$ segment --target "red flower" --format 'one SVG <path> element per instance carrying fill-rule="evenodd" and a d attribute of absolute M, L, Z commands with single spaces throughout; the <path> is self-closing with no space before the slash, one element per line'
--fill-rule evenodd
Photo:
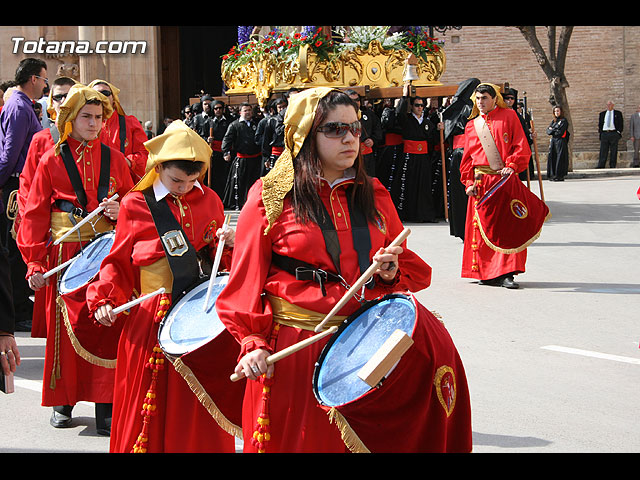
<path fill-rule="evenodd" d="M 319 40 L 315 42 L 315 46 L 318 47 L 319 47 L 323 44 L 322 40 Z"/>
<path fill-rule="evenodd" d="M 426 47 L 427 44 L 426 41 L 422 40 L 419 42 L 420 46 L 425 47 Z"/>
<path fill-rule="evenodd" d="M 414 48 L 414 43 L 412 42 L 407 42 L 407 47 L 410 49 Z"/>

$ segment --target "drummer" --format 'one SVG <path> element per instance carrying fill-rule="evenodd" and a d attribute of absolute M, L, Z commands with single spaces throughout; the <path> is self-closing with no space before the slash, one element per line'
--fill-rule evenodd
<path fill-rule="evenodd" d="M 235 452 L 235 442 L 231 428 L 222 418 L 219 424 L 192 391 L 183 377 L 165 357 L 158 344 L 159 322 L 180 293 L 198 282 L 201 268 L 208 274 L 206 261 L 216 256 L 216 239 L 226 241 L 219 271 L 228 268 L 234 240 L 234 229 L 223 230 L 224 210 L 219 196 L 202 182 L 210 163 L 211 148 L 200 136 L 177 119 L 162 134 L 144 143 L 150 155 L 146 174 L 122 203 L 116 236 L 111 252 L 102 263 L 99 278 L 88 287 L 87 300 L 91 312 L 100 323 L 109 326 L 117 319 L 113 308 L 127 303 L 135 293 L 149 294 L 164 286 L 165 292 L 134 306 L 123 327 L 117 357 L 114 405 L 110 451 L 118 453 L 143 452 Z"/>
<path fill-rule="evenodd" d="M 54 407 L 50 422 L 56 429 L 71 426 L 73 406 L 79 401 L 96 402 L 96 425 L 99 433 L 108 435 L 113 386 L 113 370 L 89 363 L 77 354 L 67 333 L 57 301 L 57 283 L 54 277 L 44 278 L 44 273 L 77 255 L 80 245 L 92 240 L 96 234 L 114 229 L 119 209 L 119 202 L 107 199 L 117 193 L 122 198 L 133 186 L 126 161 L 120 152 L 101 145 L 98 139 L 103 117 L 111 116 L 112 110 L 107 98 L 80 83 L 69 88 L 67 96 L 57 115 L 56 122 L 60 137 L 56 144 L 42 155 L 32 179 L 16 241 L 27 266 L 27 280 L 34 291 L 44 290 L 47 329 L 43 381 L 42 405 Z M 51 243 L 68 231 L 85 216 L 100 206 L 105 207 L 103 215 L 99 215 L 93 224 L 87 223 L 56 246 Z M 69 160 L 69 164 L 77 168 L 67 171 L 63 156 Z M 103 157 L 109 152 L 109 163 Z M 77 198 L 76 191 L 80 192 L 81 199 Z"/>
<path fill-rule="evenodd" d="M 368 301 L 392 292 L 419 291 L 431 285 L 431 267 L 405 246 L 387 247 L 404 230 L 388 192 L 378 180 L 367 176 L 359 153 L 360 126 L 358 109 L 348 96 L 338 90 L 320 87 L 307 90 L 292 97 L 285 117 L 285 149 L 270 172 L 253 185 L 237 222 L 236 245 L 228 284 L 218 297 L 216 307 L 221 320 L 241 344 L 241 357 L 235 371 L 247 377 L 243 414 L 244 452 L 347 452 L 338 429 L 318 405 L 311 388 L 314 366 L 326 341 L 321 340 L 269 366 L 265 359 L 271 354 L 313 335 L 314 329 L 373 262 L 382 262 L 371 282 L 338 312 L 337 322 L 359 309 L 361 296 Z M 328 236 L 335 235 L 339 242 L 335 249 L 325 243 L 322 228 Z"/>

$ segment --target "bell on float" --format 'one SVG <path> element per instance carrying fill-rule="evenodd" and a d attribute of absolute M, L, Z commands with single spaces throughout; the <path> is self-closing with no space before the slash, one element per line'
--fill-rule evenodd
<path fill-rule="evenodd" d="M 408 83 L 414 80 L 418 80 L 419 78 L 417 70 L 418 60 L 416 56 L 412 52 L 405 61 L 405 64 L 403 76 L 403 82 Z"/>

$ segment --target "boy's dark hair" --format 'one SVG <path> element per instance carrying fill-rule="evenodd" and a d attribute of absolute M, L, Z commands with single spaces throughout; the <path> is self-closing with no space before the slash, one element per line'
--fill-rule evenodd
<path fill-rule="evenodd" d="M 160 164 L 162 168 L 166 168 L 175 167 L 182 171 L 188 175 L 193 175 L 197 173 L 201 173 L 205 166 L 205 162 L 200 161 L 180 160 L 169 160 L 171 161 L 166 161 Z"/>
<path fill-rule="evenodd" d="M 496 98 L 497 93 L 494 88 L 490 85 L 484 84 L 480 84 L 475 90 L 476 93 L 488 93 L 492 98 Z"/>

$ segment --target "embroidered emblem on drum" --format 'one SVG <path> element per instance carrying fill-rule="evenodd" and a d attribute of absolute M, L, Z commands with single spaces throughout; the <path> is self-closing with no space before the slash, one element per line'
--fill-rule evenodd
<path fill-rule="evenodd" d="M 456 401 L 456 392 L 457 394 L 455 376 L 453 369 L 446 365 L 442 365 L 436 372 L 434 379 L 434 384 L 436 388 L 436 392 L 439 400 L 447 415 L 448 418 L 453 411 Z"/>
<path fill-rule="evenodd" d="M 521 201 L 517 199 L 513 199 L 510 204 L 510 208 L 513 215 L 520 219 L 525 219 L 528 215 L 528 211 L 526 205 Z"/>
<path fill-rule="evenodd" d="M 212 220 L 209 224 L 204 230 L 203 239 L 206 243 L 210 243 L 215 237 L 215 236 L 217 229 L 217 224 L 216 220 Z"/>
<path fill-rule="evenodd" d="M 165 246 L 168 253 L 172 256 L 181 256 L 188 251 L 188 245 L 185 238 L 180 230 L 172 230 L 162 235 L 162 240 Z"/>

